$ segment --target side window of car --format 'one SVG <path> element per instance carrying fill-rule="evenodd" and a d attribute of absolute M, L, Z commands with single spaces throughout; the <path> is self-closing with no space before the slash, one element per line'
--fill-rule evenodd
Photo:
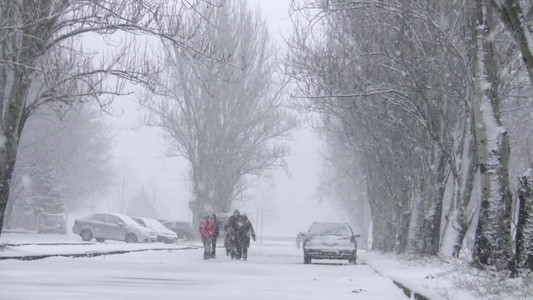
<path fill-rule="evenodd" d="M 98 215 L 94 215 L 93 218 L 95 220 L 101 222 L 105 222 L 106 220 L 105 215 L 101 214 L 96 214 Z"/>
<path fill-rule="evenodd" d="M 107 221 L 109 223 L 114 224 L 118 224 L 120 221 L 120 219 L 114 216 L 108 216 Z"/>

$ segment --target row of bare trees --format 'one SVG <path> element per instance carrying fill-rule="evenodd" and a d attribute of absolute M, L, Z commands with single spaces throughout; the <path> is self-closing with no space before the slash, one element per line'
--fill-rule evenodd
<path fill-rule="evenodd" d="M 531 94 L 531 50 L 528 45 L 531 2 L 523 11 L 520 1 L 445 1 L 303 0 L 293 2 L 293 23 L 295 27 L 287 59 L 305 109 L 322 113 L 321 128 L 332 152 L 341 157 L 329 161 L 327 173 L 331 182 L 348 177 L 344 184 L 364 185 L 362 196 L 340 198 L 348 209 L 362 211 L 367 200 L 372 214 L 373 249 L 433 255 L 459 256 L 466 246 L 472 246 L 472 261 L 479 266 L 493 266 L 498 269 L 522 268 L 530 261 L 533 253 L 530 191 L 526 187 L 518 200 L 512 195 L 518 176 L 532 166 L 528 139 L 531 125 L 531 108 L 527 101 Z M 516 238 L 522 247 L 513 247 L 514 230 L 512 209 L 515 205 L 521 207 Z M 473 245 L 467 244 L 466 237 L 470 231 L 474 237 Z M 526 176 L 521 182 L 529 182 Z"/>

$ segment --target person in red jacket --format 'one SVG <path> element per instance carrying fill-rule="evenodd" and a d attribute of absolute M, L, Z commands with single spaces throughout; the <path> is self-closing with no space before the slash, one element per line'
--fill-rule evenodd
<path fill-rule="evenodd" d="M 215 214 L 210 214 L 203 217 L 199 225 L 199 229 L 202 240 L 204 247 L 204 259 L 208 259 L 211 258 L 212 252 L 211 248 L 212 246 L 212 241 L 216 233 L 217 229 L 217 225 L 216 218 Z"/>

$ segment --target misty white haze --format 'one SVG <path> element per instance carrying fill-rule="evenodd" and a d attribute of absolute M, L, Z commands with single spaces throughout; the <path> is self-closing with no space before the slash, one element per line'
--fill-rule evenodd
<path fill-rule="evenodd" d="M 533 13 L 533 1 L 340 0 L 4 0 L 0 4 L 0 299 L 212 299 L 481 300 L 533 300 Z"/>
<path fill-rule="evenodd" d="M 193 220 L 188 205 L 192 196 L 185 180 L 188 166 L 183 158 L 170 158 L 166 156 L 165 142 L 161 137 L 160 129 L 145 126 L 144 121 L 146 111 L 137 105 L 134 95 L 115 100 L 111 107 L 116 116 L 107 118 L 116 139 L 113 154 L 115 158 L 115 165 L 119 173 L 125 168 L 127 182 L 128 198 L 140 186 L 144 185 L 148 190 L 156 189 L 156 200 L 159 218 Z M 320 153 L 323 149 L 323 143 L 307 122 L 293 133 L 293 140 L 289 141 L 290 154 L 287 158 L 289 174 L 279 171 L 275 171 L 274 187 L 267 185 L 252 192 L 247 202 L 236 202 L 233 207 L 247 212 L 255 223 L 257 211 L 254 199 L 267 197 L 271 198 L 264 226 L 264 234 L 296 235 L 299 231 L 306 231 L 313 221 L 348 221 L 344 213 L 340 211 L 336 204 L 319 197 L 318 188 L 321 170 Z M 266 18 L 270 32 L 280 48 L 280 52 L 284 51 L 284 41 L 290 34 L 292 25 L 289 16 L 289 1 L 284 0 L 268 1 L 248 1 L 251 7 L 258 6 Z M 117 203 L 110 199 L 116 199 L 121 192 L 117 189 L 110 190 L 109 201 L 103 203 L 102 209 L 116 209 Z"/>

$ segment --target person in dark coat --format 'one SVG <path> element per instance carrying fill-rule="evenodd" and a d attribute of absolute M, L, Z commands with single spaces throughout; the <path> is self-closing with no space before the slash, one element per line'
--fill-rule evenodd
<path fill-rule="evenodd" d="M 213 217 L 216 225 L 215 232 L 212 238 L 212 244 L 210 257 L 213 259 L 216 258 L 216 253 L 217 239 L 219 235 L 219 230 L 220 226 L 215 214 L 213 214 Z"/>
<path fill-rule="evenodd" d="M 235 259 L 239 259 L 243 258 L 243 260 L 247 261 L 248 249 L 250 246 L 250 235 L 255 242 L 256 240 L 256 236 L 252 224 L 244 212 L 239 218 L 237 224 L 238 227 L 236 235 L 236 245 L 237 243 L 236 250 Z"/>
<path fill-rule="evenodd" d="M 238 222 L 240 218 L 240 214 L 239 210 L 235 209 L 232 216 L 228 219 L 225 230 L 226 230 L 229 248 L 229 255 L 230 253 L 232 259 L 234 259 L 236 255 L 237 252 L 239 252 L 237 248 L 238 247 L 237 240 L 237 234 L 239 226 L 238 227 Z"/>

